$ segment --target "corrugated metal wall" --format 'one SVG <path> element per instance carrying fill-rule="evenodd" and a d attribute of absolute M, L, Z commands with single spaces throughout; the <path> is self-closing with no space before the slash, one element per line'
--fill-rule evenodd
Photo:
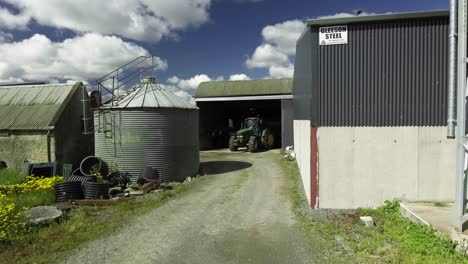
<path fill-rule="evenodd" d="M 165 108 L 156 108 L 152 110 L 122 110 L 118 109 L 95 111 L 94 119 L 96 132 L 95 137 L 95 155 L 102 158 L 109 166 L 122 172 L 128 172 L 133 182 L 137 180 L 146 166 L 155 168 L 164 182 L 182 181 L 187 177 L 196 175 L 199 167 L 198 110 L 192 110 Z"/>
<path fill-rule="evenodd" d="M 311 71 L 312 63 L 312 52 L 314 44 L 311 40 L 312 35 L 310 30 L 308 28 L 298 41 L 296 47 L 296 53 L 293 84 L 293 98 L 294 120 L 310 120 L 310 114 L 311 95 L 312 91 L 311 87 L 312 69 Z M 318 44 L 318 39 L 315 40 Z M 316 34 L 314 38 L 317 38 Z"/>
<path fill-rule="evenodd" d="M 319 111 L 317 118 L 311 112 L 311 122 L 323 126 L 444 126 L 446 122 L 448 38 L 448 17 L 376 23 L 348 24 L 348 44 L 342 45 L 319 46 L 317 38 L 312 38 L 311 51 L 317 55 L 311 59 L 318 63 L 318 85 L 308 84 L 310 89 L 318 91 L 318 101 L 311 100 L 312 112 Z M 301 67 L 296 57 L 296 72 Z M 318 35 L 317 27 L 311 29 L 314 35 Z M 294 90 L 298 83 L 295 76 Z M 298 52 L 301 45 L 299 41 Z"/>

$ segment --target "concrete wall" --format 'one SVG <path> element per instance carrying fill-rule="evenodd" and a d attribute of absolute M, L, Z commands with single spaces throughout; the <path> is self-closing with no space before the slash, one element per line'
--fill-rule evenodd
<path fill-rule="evenodd" d="M 454 195 L 455 141 L 446 139 L 446 127 L 321 127 L 319 131 L 319 194 L 320 208 L 351 208 L 381 205 L 385 200 L 397 198 L 410 201 L 453 201 Z"/>
<path fill-rule="evenodd" d="M 25 173 L 28 162 L 34 163 L 47 162 L 47 139 L 46 132 L 29 132 L 25 133 L 19 132 L 12 132 L 8 135 L 4 135 L 0 136 L 0 160 L 6 161 L 8 167 Z"/>
<path fill-rule="evenodd" d="M 309 204 L 311 200 L 311 177 L 310 179 L 311 171 L 311 156 L 310 147 L 311 129 L 309 120 L 294 120 L 294 145 L 296 156 L 297 163 L 301 174 L 304 190 L 306 194 Z"/>

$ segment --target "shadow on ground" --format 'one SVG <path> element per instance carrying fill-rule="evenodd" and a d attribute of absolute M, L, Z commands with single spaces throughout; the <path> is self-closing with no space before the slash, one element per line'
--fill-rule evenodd
<path fill-rule="evenodd" d="M 245 169 L 252 167 L 252 164 L 247 162 L 235 161 L 211 161 L 207 162 L 203 162 L 200 164 L 201 172 L 207 175 L 218 174 L 226 173 Z"/>

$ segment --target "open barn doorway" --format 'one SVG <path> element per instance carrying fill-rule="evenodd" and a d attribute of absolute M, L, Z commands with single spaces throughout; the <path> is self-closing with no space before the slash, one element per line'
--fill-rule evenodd
<path fill-rule="evenodd" d="M 282 104 L 281 100 L 252 100 L 248 101 L 223 101 L 197 102 L 197 105 L 200 109 L 200 143 L 202 149 L 207 149 L 226 148 L 228 145 L 229 135 L 241 128 L 243 120 L 248 117 L 261 117 L 263 120 L 263 125 L 273 131 L 275 138 L 275 147 L 281 147 L 282 137 Z"/>

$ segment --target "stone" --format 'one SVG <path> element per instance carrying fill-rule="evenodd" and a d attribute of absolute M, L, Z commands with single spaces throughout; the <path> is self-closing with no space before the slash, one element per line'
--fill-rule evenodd
<path fill-rule="evenodd" d="M 375 223 L 373 219 L 371 218 L 373 217 L 367 216 L 361 216 L 360 219 L 365 225 L 367 227 L 374 227 L 375 225 Z"/>
<path fill-rule="evenodd" d="M 140 189 L 140 185 L 137 183 L 131 183 L 133 184 L 129 185 L 129 189 L 138 190 Z"/>
<path fill-rule="evenodd" d="M 114 196 L 115 195 L 116 195 L 122 192 L 122 188 L 120 187 L 114 187 L 109 189 L 109 194 Z"/>
<path fill-rule="evenodd" d="M 156 194 L 164 191 L 164 189 L 155 189 L 157 190 L 153 190 L 149 193 L 153 194 Z"/>
<path fill-rule="evenodd" d="M 143 191 L 133 190 L 132 190 L 129 192 L 130 196 L 140 196 L 144 194 Z"/>
<path fill-rule="evenodd" d="M 63 214 L 61 210 L 59 210 L 54 206 L 37 206 L 39 207 L 34 207 L 32 208 L 28 211 L 29 221 L 32 224 L 37 224 L 35 225 L 44 224 L 49 224 L 59 219 Z"/>
<path fill-rule="evenodd" d="M 76 206 L 70 203 L 64 202 L 59 202 L 61 203 L 56 203 L 55 207 L 59 210 L 64 211 L 69 211 L 74 208 L 76 207 Z"/>

